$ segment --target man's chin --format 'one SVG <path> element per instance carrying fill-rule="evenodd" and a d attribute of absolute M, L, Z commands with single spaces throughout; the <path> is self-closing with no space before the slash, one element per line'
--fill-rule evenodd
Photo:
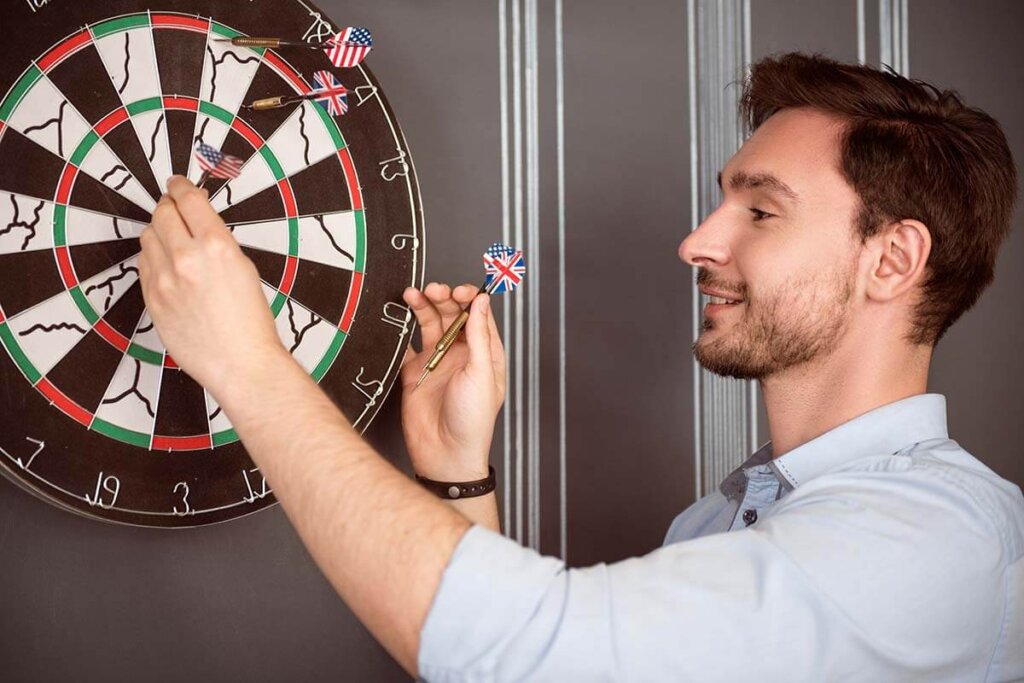
<path fill-rule="evenodd" d="M 761 368 L 757 368 L 745 357 L 732 351 L 711 348 L 706 344 L 701 343 L 705 333 L 703 333 L 693 347 L 694 356 L 699 365 L 707 371 L 720 376 L 746 380 L 760 379 L 763 373 Z"/>

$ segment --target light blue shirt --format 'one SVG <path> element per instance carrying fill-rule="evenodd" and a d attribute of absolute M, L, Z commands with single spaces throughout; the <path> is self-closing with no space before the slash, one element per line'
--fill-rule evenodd
<path fill-rule="evenodd" d="M 772 460 L 769 441 L 712 492 L 684 511 L 671 525 L 664 546 L 640 558 L 570 570 L 557 558 L 543 557 L 477 525 L 464 535 L 449 563 L 422 632 L 418 669 L 427 681 L 898 681 L 1005 681 L 1024 679 L 1024 498 L 1019 487 L 1003 479 L 947 437 L 945 396 L 921 394 L 874 409 Z"/>

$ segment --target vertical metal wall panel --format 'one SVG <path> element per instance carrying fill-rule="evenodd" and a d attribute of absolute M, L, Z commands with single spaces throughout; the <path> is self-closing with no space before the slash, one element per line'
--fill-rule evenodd
<path fill-rule="evenodd" d="M 691 168 L 697 179 L 690 189 L 697 193 L 691 198 L 695 211 L 693 228 L 718 205 L 721 196 L 716 176 L 744 141 L 744 129 L 737 111 L 751 48 L 750 5 L 744 0 L 690 0 L 688 14 L 695 23 L 695 31 L 689 32 L 690 54 L 697 60 L 690 67 L 691 78 L 696 74 L 696 87 L 690 87 L 691 110 L 698 113 L 696 124 L 691 121 L 691 133 L 696 139 L 691 148 Z M 694 411 L 695 428 L 694 444 L 695 494 L 698 498 L 714 490 L 725 476 L 746 458 L 757 438 L 757 395 L 754 383 L 721 377 L 708 372 L 694 362 L 697 401 Z M 695 279 L 690 293 L 696 309 L 693 319 L 693 339 L 700 335 L 704 297 L 697 292 Z"/>

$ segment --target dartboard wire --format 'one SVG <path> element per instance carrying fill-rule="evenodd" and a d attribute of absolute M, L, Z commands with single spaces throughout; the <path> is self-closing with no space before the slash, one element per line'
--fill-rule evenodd
<path fill-rule="evenodd" d="M 215 29 L 215 23 L 239 35 L 244 35 L 227 26 L 214 21 L 210 16 L 206 36 L 206 40 L 204 44 L 203 67 L 200 83 L 200 100 L 202 98 L 207 76 L 207 65 L 216 59 L 211 52 L 211 36 L 220 35 Z M 249 77 L 245 88 L 232 116 L 238 119 L 238 113 L 244 102 L 244 98 L 249 86 L 255 78 L 263 62 L 266 50 L 260 49 L 247 49 L 259 57 L 259 61 Z M 194 148 L 198 132 L 201 127 L 200 122 L 203 117 L 207 120 L 213 118 L 197 109 L 192 138 Z M 191 178 L 196 164 L 195 156 L 191 155 L 186 177 Z M 219 107 L 211 95 L 207 101 Z M 228 125 L 228 131 L 232 127 Z"/>
<path fill-rule="evenodd" d="M 83 139 L 76 145 L 75 150 L 90 134 L 96 134 L 99 138 L 95 144 L 101 144 L 116 161 L 123 161 L 106 142 L 103 135 L 99 135 L 95 129 L 95 124 L 90 123 L 88 119 L 84 117 L 72 101 L 49 77 L 48 73 L 43 70 L 34 58 L 31 64 L 41 71 L 40 80 L 45 78 L 58 94 L 62 96 L 77 116 L 89 126 L 89 131 Z M 88 172 L 81 166 L 75 166 L 78 170 L 85 173 L 135 206 L 147 213 L 151 214 L 156 203 L 131 171 L 124 167 L 131 180 L 142 190 L 143 194 L 152 201 L 152 206 L 147 208 L 120 191 L 112 188 L 103 181 Z M 67 164 L 72 165 L 70 160 L 73 155 L 61 159 Z M 43 149 L 47 149 L 27 136 L 24 137 Z M 83 157 L 83 161 L 89 156 Z"/>
<path fill-rule="evenodd" d="M 373 88 L 373 93 L 365 99 L 375 99 L 390 129 L 397 149 L 406 153 L 403 159 L 409 167 L 409 171 L 404 177 L 407 188 L 410 207 L 412 213 L 414 242 L 411 249 L 413 253 L 412 286 L 422 279 L 420 271 L 425 260 L 425 238 L 420 245 L 420 238 L 418 234 L 423 232 L 422 204 L 417 211 L 413 185 L 410 177 L 416 177 L 414 164 L 404 136 L 397 131 L 386 108 L 378 95 L 378 89 L 369 78 L 363 65 L 361 63 L 358 67 L 365 83 Z M 390 365 L 383 375 L 384 379 L 394 371 L 396 363 L 400 364 L 399 357 L 402 345 L 398 344 L 393 355 Z M 375 403 L 371 402 L 363 406 L 363 410 L 353 423 L 356 428 Z M 381 403 L 386 400 L 395 383 L 391 382 L 380 399 Z M 417 247 L 422 247 L 424 254 L 424 261 L 419 263 Z M 369 231 L 369 219 L 364 209 L 364 220 L 367 225 L 365 229 Z M 364 260 L 369 257 L 367 244 Z M 413 329 L 410 325 L 408 334 L 412 334 Z"/>

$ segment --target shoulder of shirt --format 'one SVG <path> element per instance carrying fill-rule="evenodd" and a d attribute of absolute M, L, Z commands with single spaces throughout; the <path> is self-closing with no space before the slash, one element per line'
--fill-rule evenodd
<path fill-rule="evenodd" d="M 857 458 L 845 462 L 800 485 L 777 503 L 774 513 L 780 513 L 788 508 L 799 506 L 806 498 L 821 495 L 826 498 L 837 495 L 856 497 L 860 494 L 874 495 L 881 491 L 888 493 L 881 497 L 896 509 L 919 503 L 923 499 L 918 496 L 902 497 L 893 486 L 926 489 L 931 493 L 928 504 L 950 508 L 961 508 L 975 517 L 980 516 L 998 535 L 1010 558 L 1018 558 L 1024 555 L 1024 494 L 1019 486 L 1001 477 L 952 439 L 942 438 L 920 442 L 894 455 L 882 454 Z"/>

